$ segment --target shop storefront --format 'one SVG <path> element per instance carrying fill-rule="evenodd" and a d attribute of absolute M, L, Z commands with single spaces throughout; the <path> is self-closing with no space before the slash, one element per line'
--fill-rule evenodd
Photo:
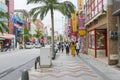
<path fill-rule="evenodd" d="M 6 44 L 9 43 L 13 44 L 13 50 L 15 48 L 14 44 L 15 46 L 15 36 L 12 34 L 0 34 L 0 50 L 1 52 L 5 50 L 3 49 L 6 48 Z"/>
<path fill-rule="evenodd" d="M 118 38 L 118 46 L 117 44 L 118 48 L 118 64 L 117 64 L 120 68 L 120 1 L 118 0 L 114 0 L 113 3 L 113 14 L 112 12 L 113 16 L 116 16 L 117 18 L 117 22 L 116 26 L 118 29 L 117 33 L 118 35 L 117 34 Z"/>
<path fill-rule="evenodd" d="M 87 53 L 86 46 L 87 46 L 86 43 L 86 29 L 85 28 L 83 29 L 79 29 L 78 34 L 78 41 L 80 45 L 80 53 L 86 54 Z"/>
<path fill-rule="evenodd" d="M 15 43 L 16 47 L 20 46 L 16 43 L 21 43 L 19 44 L 24 45 L 22 44 L 23 38 L 23 34 L 22 36 L 24 25 L 24 23 L 22 19 L 17 16 L 15 16 L 14 19 L 14 31 L 15 39 Z"/>
<path fill-rule="evenodd" d="M 85 25 L 87 28 L 87 34 L 88 38 L 87 36 L 88 44 L 87 42 L 88 50 L 88 54 L 93 56 L 101 61 L 102 61 L 110 65 L 118 64 L 117 63 L 118 61 L 117 56 L 118 58 L 117 47 L 117 40 L 111 38 L 111 35 L 112 37 L 114 33 L 118 30 L 116 26 L 116 16 L 115 18 L 112 14 L 113 10 L 113 0 L 94 0 L 96 1 L 94 4 L 94 1 L 90 2 L 89 1 L 91 0 L 87 0 L 86 3 L 86 9 L 85 7 L 86 13 L 86 18 Z M 114 48 L 113 46 L 114 44 Z M 104 59 L 106 60 L 103 60 Z"/>
<path fill-rule="evenodd" d="M 89 44 L 88 47 L 89 45 L 88 54 L 93 56 L 97 58 L 98 57 L 107 57 L 107 33 L 106 29 L 96 29 L 94 30 L 93 30 L 88 33 L 89 37 L 89 41 L 88 44 Z"/>
<path fill-rule="evenodd" d="M 5 39 L 0 37 L 0 52 L 2 49 L 3 42 Z"/>

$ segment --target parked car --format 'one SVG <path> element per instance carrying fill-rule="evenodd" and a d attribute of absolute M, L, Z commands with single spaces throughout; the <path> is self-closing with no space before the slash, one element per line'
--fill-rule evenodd
<path fill-rule="evenodd" d="M 25 47 L 26 49 L 30 49 L 34 47 L 33 46 L 31 42 L 26 42 Z"/>
<path fill-rule="evenodd" d="M 37 44 L 36 43 L 35 48 L 40 48 L 41 46 L 41 44 Z"/>

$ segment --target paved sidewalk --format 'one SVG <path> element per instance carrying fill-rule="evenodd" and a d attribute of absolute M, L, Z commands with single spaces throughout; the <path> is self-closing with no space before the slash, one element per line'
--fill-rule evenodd
<path fill-rule="evenodd" d="M 99 61 L 97 61 L 93 58 L 83 54 L 79 54 L 81 55 L 79 56 L 72 57 L 71 55 L 67 55 L 64 53 L 57 53 L 57 57 L 55 61 L 54 59 L 52 62 L 53 64 L 51 68 L 40 68 L 36 70 L 33 69 L 33 68 L 29 71 L 30 79 L 31 80 L 120 80 L 120 71 L 114 69 L 109 66 L 104 64 Z"/>
<path fill-rule="evenodd" d="M 112 68 L 114 67 L 107 64 L 105 64 L 105 63 L 98 60 L 90 56 L 84 54 L 80 54 L 80 56 L 79 56 L 83 62 L 87 64 L 93 69 L 101 76 L 104 78 L 108 78 L 107 79 L 108 80 L 120 80 L 120 69 L 118 68 L 114 68 L 116 67 Z M 103 79 L 105 80 L 107 80 L 105 79 Z"/>

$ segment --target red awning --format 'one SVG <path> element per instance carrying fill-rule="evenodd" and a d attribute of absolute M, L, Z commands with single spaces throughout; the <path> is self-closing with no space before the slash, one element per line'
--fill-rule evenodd
<path fill-rule="evenodd" d="M 5 35 L 1 35 L 0 37 L 6 39 L 12 40 L 13 38 L 13 37 Z"/>
<path fill-rule="evenodd" d="M 0 36 L 2 38 L 12 40 L 13 38 L 6 36 Z"/>
<path fill-rule="evenodd" d="M 19 28 L 24 28 L 18 24 L 16 24 L 16 27 Z"/>

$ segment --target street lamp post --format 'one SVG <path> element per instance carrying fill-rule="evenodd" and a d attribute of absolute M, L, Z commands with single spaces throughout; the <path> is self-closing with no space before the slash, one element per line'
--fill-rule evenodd
<path fill-rule="evenodd" d="M 62 29 L 63 35 L 61 35 L 64 36 L 64 28 L 63 21 L 64 17 L 62 15 Z M 63 37 L 63 41 L 64 41 L 64 37 Z"/>
<path fill-rule="evenodd" d="M 25 43 L 24 40 L 25 42 L 24 37 L 24 27 L 23 29 L 23 50 L 25 47 Z"/>

